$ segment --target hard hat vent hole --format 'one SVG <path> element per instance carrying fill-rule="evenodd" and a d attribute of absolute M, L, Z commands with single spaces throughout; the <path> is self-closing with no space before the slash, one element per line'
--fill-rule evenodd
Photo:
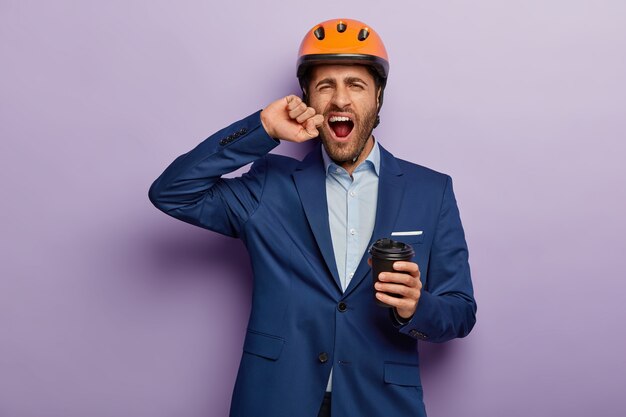
<path fill-rule="evenodd" d="M 346 24 L 344 22 L 340 21 L 337 25 L 337 31 L 340 33 L 344 33 L 347 28 Z"/>
<path fill-rule="evenodd" d="M 364 28 L 360 30 L 358 34 L 358 39 L 359 41 L 363 41 L 366 40 L 369 35 L 369 30 L 366 28 Z"/>
<path fill-rule="evenodd" d="M 315 29 L 314 33 L 315 37 L 319 40 L 323 40 L 325 37 L 325 31 L 323 27 L 321 26 L 316 29 Z"/>

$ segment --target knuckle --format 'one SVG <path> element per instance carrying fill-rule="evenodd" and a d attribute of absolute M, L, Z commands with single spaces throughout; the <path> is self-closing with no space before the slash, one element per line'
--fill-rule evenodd
<path fill-rule="evenodd" d="M 413 287 L 414 285 L 413 277 L 409 275 L 405 274 L 404 275 L 402 278 L 402 282 L 405 286 L 409 287 Z"/>

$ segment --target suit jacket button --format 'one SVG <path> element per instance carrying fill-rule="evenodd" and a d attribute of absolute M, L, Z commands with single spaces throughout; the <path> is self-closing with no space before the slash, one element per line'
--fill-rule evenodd
<path fill-rule="evenodd" d="M 326 352 L 322 352 L 318 355 L 318 359 L 320 363 L 326 363 L 328 360 L 328 354 Z"/>
<path fill-rule="evenodd" d="M 347 304 L 344 302 L 340 302 L 337 307 L 340 312 L 345 312 L 347 309 Z"/>

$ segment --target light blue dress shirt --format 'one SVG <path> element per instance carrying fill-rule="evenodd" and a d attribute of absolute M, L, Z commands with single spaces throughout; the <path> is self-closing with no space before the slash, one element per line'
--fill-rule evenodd
<path fill-rule="evenodd" d="M 347 288 L 369 243 L 374 228 L 377 205 L 380 159 L 380 150 L 377 142 L 375 142 L 370 154 L 354 171 L 352 176 L 343 168 L 332 161 L 322 146 L 322 153 L 326 171 L 326 189 L 330 229 L 335 258 L 343 292 Z"/>
<path fill-rule="evenodd" d="M 339 276 L 343 292 L 347 288 L 368 246 L 374 228 L 377 206 L 380 160 L 380 153 L 379 146 L 376 141 L 373 148 L 368 156 L 353 172 L 352 176 L 344 169 L 332 161 L 322 146 L 322 154 L 326 171 L 326 190 L 329 220 L 332 243 Z M 326 391 L 332 392 L 332 368 Z"/>

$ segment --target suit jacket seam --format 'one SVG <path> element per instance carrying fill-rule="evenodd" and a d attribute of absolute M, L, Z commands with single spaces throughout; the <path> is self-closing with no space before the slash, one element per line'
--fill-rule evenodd
<path fill-rule="evenodd" d="M 269 165 L 267 155 L 262 157 L 265 168 L 263 178 L 263 182 L 261 187 L 261 191 L 259 197 L 258 203 L 257 205 L 247 218 L 242 225 L 242 231 L 245 232 L 247 228 L 249 222 L 259 209 L 263 201 L 264 193 L 266 188 L 267 176 L 268 178 Z"/>

